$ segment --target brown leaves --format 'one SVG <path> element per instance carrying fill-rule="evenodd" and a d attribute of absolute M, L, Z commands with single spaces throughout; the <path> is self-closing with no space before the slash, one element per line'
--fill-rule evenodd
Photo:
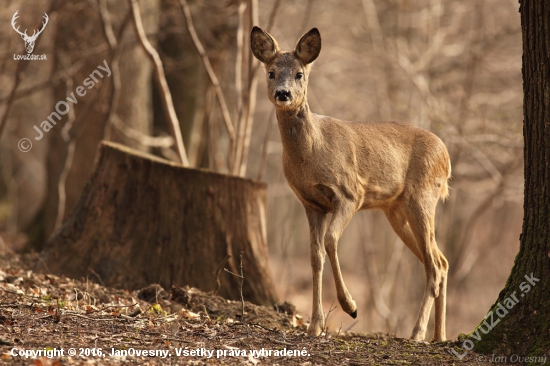
<path fill-rule="evenodd" d="M 50 359 L 46 357 L 42 356 L 34 360 L 33 363 L 36 366 L 61 366 L 61 364 L 56 360 Z"/>

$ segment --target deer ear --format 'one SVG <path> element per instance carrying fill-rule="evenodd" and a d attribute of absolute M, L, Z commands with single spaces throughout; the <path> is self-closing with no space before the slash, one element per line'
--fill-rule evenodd
<path fill-rule="evenodd" d="M 256 58 L 264 64 L 269 62 L 276 55 L 279 50 L 278 45 L 275 39 L 268 33 L 264 31 L 260 28 L 256 26 L 254 26 L 251 32 L 250 44 L 252 52 Z"/>
<path fill-rule="evenodd" d="M 316 60 L 320 53 L 321 49 L 321 38 L 319 30 L 317 28 L 313 28 L 302 36 L 296 45 L 294 52 L 299 59 L 306 65 Z"/>

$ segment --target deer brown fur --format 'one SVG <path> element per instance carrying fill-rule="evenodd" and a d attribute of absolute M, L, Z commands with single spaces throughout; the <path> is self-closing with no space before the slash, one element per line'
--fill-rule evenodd
<path fill-rule="evenodd" d="M 283 168 L 286 179 L 305 209 L 310 228 L 310 257 L 313 275 L 313 301 L 312 318 L 307 333 L 316 337 L 324 330 L 325 318 L 322 307 L 322 273 L 326 251 L 329 258 L 336 286 L 338 300 L 343 310 L 355 318 L 357 314 L 357 307 L 343 281 L 337 254 L 338 240 L 354 214 L 359 210 L 377 208 L 383 210 L 392 227 L 405 244 L 425 266 L 426 284 L 419 312 L 411 337 L 416 340 L 424 339 L 431 309 L 435 300 L 435 340 L 445 340 L 446 292 L 448 263 L 436 244 L 434 232 L 434 219 L 437 202 L 448 197 L 448 182 L 451 172 L 450 161 L 446 147 L 440 139 L 432 133 L 407 123 L 389 122 L 348 122 L 310 112 L 307 100 L 307 87 L 311 65 L 319 55 L 321 48 L 320 32 L 315 27 L 300 38 L 293 52 L 281 51 L 274 37 L 255 26 L 251 33 L 251 47 L 253 54 L 265 65 L 268 97 L 275 106 L 283 147 Z M 327 220 L 327 213 L 332 213 L 331 220 Z"/>

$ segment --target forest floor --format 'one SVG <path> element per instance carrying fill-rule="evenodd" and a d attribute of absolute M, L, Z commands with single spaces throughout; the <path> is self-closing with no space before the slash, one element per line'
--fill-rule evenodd
<path fill-rule="evenodd" d="M 174 288 L 166 290 L 155 284 L 138 291 L 108 288 L 85 279 L 80 280 L 47 274 L 34 273 L 32 269 L 39 257 L 35 254 L 18 255 L 13 253 L 0 253 L 0 363 L 18 365 L 147 365 L 204 365 L 208 364 L 241 365 L 373 365 L 392 364 L 419 365 L 491 365 L 491 356 L 484 356 L 469 352 L 461 361 L 452 351 L 464 354 L 456 341 L 421 343 L 384 334 L 331 333 L 317 337 L 309 337 L 305 335 L 307 325 L 291 304 L 285 303 L 275 308 L 262 307 L 244 301 L 244 319 L 242 302 L 229 300 L 191 288 Z"/>

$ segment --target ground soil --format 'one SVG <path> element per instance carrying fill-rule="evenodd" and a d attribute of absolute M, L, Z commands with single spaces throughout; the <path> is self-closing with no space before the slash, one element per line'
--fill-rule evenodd
<path fill-rule="evenodd" d="M 307 325 L 291 304 L 285 303 L 273 308 L 264 307 L 244 302 L 244 318 L 242 302 L 229 300 L 191 288 L 164 289 L 155 284 L 137 291 L 107 288 L 95 282 L 99 278 L 75 279 L 33 272 L 38 256 L 34 254 L 19 255 L 9 252 L 0 253 L 0 363 L 19 365 L 108 365 L 112 364 L 159 365 L 194 365 L 213 364 L 236 365 L 244 364 L 261 365 L 367 365 L 398 364 L 421 365 L 492 365 L 491 356 L 478 355 L 470 351 L 461 361 L 452 353 L 453 349 L 463 354 L 456 341 L 421 343 L 384 334 L 330 333 L 315 338 L 304 335 Z M 24 357 L 26 352 L 40 350 L 49 353 L 51 357 L 28 354 L 29 358 Z M 63 355 L 53 355 L 54 350 L 63 350 Z M 145 351 L 158 353 L 152 355 L 136 354 Z M 67 355 L 74 350 L 76 356 Z M 264 352 L 251 354 L 251 350 Z M 161 351 L 167 352 L 162 358 Z"/>

